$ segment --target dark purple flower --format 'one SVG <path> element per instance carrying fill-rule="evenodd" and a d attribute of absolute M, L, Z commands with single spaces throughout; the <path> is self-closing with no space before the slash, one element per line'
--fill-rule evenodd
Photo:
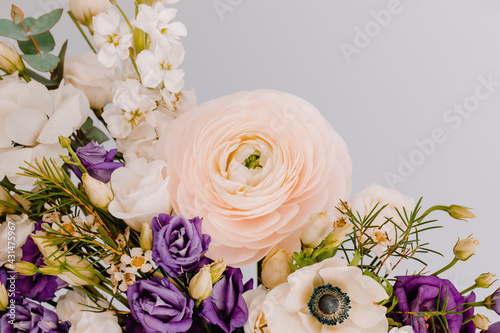
<path fill-rule="evenodd" d="M 106 183 L 110 181 L 112 172 L 116 169 L 124 166 L 124 164 L 118 162 L 114 162 L 113 159 L 117 153 L 117 149 L 113 149 L 108 152 L 105 148 L 99 145 L 96 142 L 92 141 L 90 143 L 83 147 L 77 149 L 76 153 L 82 164 L 89 174 L 92 177 L 102 182 Z M 76 175 L 80 178 L 82 176 L 79 170 L 73 165 L 73 169 Z"/>
<path fill-rule="evenodd" d="M 1 266 L 3 267 L 0 267 L 0 283 L 3 285 L 7 292 L 9 299 L 13 299 L 16 300 L 20 298 L 20 295 L 18 291 L 16 279 L 16 274 L 18 274 L 14 271 L 8 270 L 5 266 Z M 2 313 L 0 310 L 0 314 Z"/>
<path fill-rule="evenodd" d="M 68 332 L 71 325 L 70 322 L 59 323 L 59 319 L 56 313 L 30 300 L 22 299 L 13 304 L 2 317 L 0 321 L 0 332 L 5 333 L 30 332 L 31 333 L 64 333 Z"/>
<path fill-rule="evenodd" d="M 232 332 L 237 328 L 242 326 L 246 323 L 248 316 L 248 310 L 245 302 L 242 296 L 243 292 L 251 288 L 250 283 L 254 283 L 251 279 L 244 287 L 243 282 L 243 275 L 240 269 L 236 268 L 228 267 L 223 276 L 213 287 L 211 296 L 201 302 L 200 312 L 200 316 L 205 319 L 207 323 L 218 326 L 224 332 Z"/>
<path fill-rule="evenodd" d="M 154 261 L 166 271 L 171 277 L 178 277 L 184 274 L 184 272 L 191 272 L 196 270 L 203 255 L 208 249 L 210 241 L 210 236 L 202 234 L 201 228 L 202 220 L 197 217 L 190 220 L 182 216 L 172 216 L 165 214 L 161 214 L 154 218 L 152 224 L 153 232 L 154 236 L 152 253 Z"/>
<path fill-rule="evenodd" d="M 404 314 L 396 314 L 396 320 L 407 325 L 411 325 L 415 333 L 439 333 L 443 332 L 452 333 L 475 333 L 475 325 L 462 325 L 464 320 L 473 315 L 474 307 L 461 314 L 449 314 L 445 316 L 449 330 L 443 327 L 437 316 L 428 317 L 411 315 L 410 312 L 423 312 L 443 310 L 446 303 L 446 310 L 456 312 L 464 310 L 463 303 L 475 300 L 475 295 L 472 293 L 466 298 L 460 294 L 450 281 L 436 276 L 399 276 L 395 278 L 399 280 L 394 286 L 394 295 L 398 298 L 399 302 L 395 310 Z"/>
<path fill-rule="evenodd" d="M 126 332 L 129 333 L 145 333 L 145 331 L 140 324 L 140 323 L 137 322 L 132 315 L 129 315 L 126 320 Z"/>
<path fill-rule="evenodd" d="M 491 310 L 495 311 L 496 313 L 500 315 L 500 288 L 498 288 L 493 294 L 487 297 L 486 302 L 486 307 Z"/>
<path fill-rule="evenodd" d="M 19 275 L 17 279 L 17 285 L 19 293 L 23 296 L 40 302 L 52 300 L 55 296 L 56 291 L 68 285 L 66 282 L 55 276 L 46 275 L 39 273 L 29 276 Z M 28 237 L 26 243 L 22 246 L 23 254 L 22 261 L 30 262 L 39 267 L 45 264 L 42 253 L 40 252 L 38 247 L 30 236 Z M 42 224 L 45 222 L 39 221 L 35 227 L 34 233 L 39 230 L 42 230 Z"/>
<path fill-rule="evenodd" d="M 191 327 L 193 320 L 192 320 L 194 300 L 183 295 L 168 278 L 158 278 L 154 277 L 149 280 L 140 280 L 128 288 L 127 295 L 130 310 L 134 320 L 141 326 L 146 333 L 161 332 L 186 332 Z M 141 332 L 135 328 L 135 332 Z"/>
<path fill-rule="evenodd" d="M 500 333 L 500 322 L 497 322 L 489 326 L 489 329 L 486 331 L 482 331 L 480 332 L 493 333 Z"/>

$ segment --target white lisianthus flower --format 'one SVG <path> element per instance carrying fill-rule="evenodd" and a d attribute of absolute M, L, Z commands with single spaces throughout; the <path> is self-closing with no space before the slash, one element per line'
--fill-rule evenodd
<path fill-rule="evenodd" d="M 122 219 L 135 230 L 140 231 L 144 222 L 150 223 L 154 217 L 161 213 L 170 213 L 172 209 L 168 188 L 169 179 L 166 173 L 166 166 L 165 162 L 158 160 L 149 163 L 144 159 L 135 159 L 125 166 L 114 171 L 111 177 L 111 183 L 115 196 L 113 201 L 109 204 L 108 209 L 111 214 L 116 217 Z"/>
<path fill-rule="evenodd" d="M 372 250 L 379 258 L 389 246 L 394 245 L 397 239 L 397 235 L 401 233 L 396 225 L 405 231 L 405 224 L 398 213 L 404 216 L 404 209 L 408 215 L 416 206 L 413 199 L 396 191 L 376 184 L 372 184 L 353 197 L 351 210 L 355 213 L 358 212 L 361 217 L 366 216 L 377 206 L 376 210 L 380 210 L 385 205 L 387 205 L 374 220 L 371 224 L 375 228 L 367 228 L 366 233 L 378 244 Z M 387 221 L 388 218 L 392 219 L 392 223 Z M 390 270 L 390 266 L 385 268 Z"/>
<path fill-rule="evenodd" d="M 64 295 L 60 297 L 57 303 L 56 311 L 59 318 L 63 321 L 71 321 L 71 327 L 68 333 L 122 333 L 117 317 L 113 313 L 105 311 L 103 312 L 94 312 L 96 305 L 105 308 L 109 307 L 109 303 L 103 299 L 99 299 L 97 304 L 93 301 L 83 292 L 78 289 L 71 290 Z"/>
<path fill-rule="evenodd" d="M 157 43 L 159 47 L 165 50 L 170 50 L 172 43 L 187 35 L 187 31 L 185 25 L 180 22 L 169 22 L 176 16 L 177 10 L 173 8 L 165 8 L 162 3 L 156 3 L 153 7 L 143 4 L 139 5 L 139 10 L 136 19 L 133 23 L 133 25 L 147 33 L 153 41 Z"/>
<path fill-rule="evenodd" d="M 394 328 L 388 333 L 414 333 L 414 331 L 412 327 L 410 326 L 404 326 L 402 327 L 398 328 Z"/>
<path fill-rule="evenodd" d="M 87 53 L 79 56 L 68 57 L 65 62 L 64 77 L 67 81 L 77 88 L 83 91 L 89 100 L 91 108 L 96 109 L 102 109 L 104 106 L 112 101 L 111 87 L 113 80 L 113 72 L 107 69 L 98 62 L 96 53 Z"/>
<path fill-rule="evenodd" d="M 383 287 L 370 277 L 363 275 L 361 270 L 357 267 L 347 266 L 345 259 L 331 258 L 318 263 L 301 269 L 291 274 L 288 278 L 288 282 L 282 284 L 269 291 L 262 301 L 262 318 L 267 323 L 267 327 L 270 332 L 275 332 L 342 333 L 346 332 L 369 333 L 386 333 L 388 329 L 388 322 L 385 314 L 387 308 L 377 303 L 389 298 Z M 250 303 L 250 316 L 256 306 Z M 252 332 L 252 330 L 245 330 L 245 332 Z"/>
<path fill-rule="evenodd" d="M 143 84 L 147 87 L 152 88 L 156 88 L 163 83 L 166 89 L 175 94 L 177 94 L 184 87 L 184 71 L 177 67 L 183 62 L 185 53 L 183 45 L 176 42 L 168 52 L 158 47 L 154 52 L 145 50 L 140 53 L 137 58 L 137 66 L 141 76 Z"/>
<path fill-rule="evenodd" d="M 80 23 L 90 27 L 92 26 L 92 17 L 98 15 L 99 13 L 107 11 L 111 8 L 111 4 L 109 0 L 69 0 L 69 8 L 75 17 Z"/>
<path fill-rule="evenodd" d="M 137 80 L 129 79 L 125 81 L 115 81 L 113 88 L 113 103 L 116 107 L 105 110 L 102 115 L 108 125 L 108 129 L 110 133 L 114 138 L 123 139 L 128 137 L 134 128 L 135 128 L 141 123 L 146 120 L 146 114 L 158 107 L 155 101 L 161 98 L 160 94 L 149 90 L 142 85 Z"/>
<path fill-rule="evenodd" d="M 4 244 L 0 249 L 0 267 L 6 264 L 9 258 L 9 251 L 7 245 L 10 242 L 15 244 L 15 260 L 20 261 L 23 255 L 21 247 L 25 244 L 27 239 L 33 230 L 34 228 L 35 222 L 29 219 L 25 213 L 21 215 L 6 215 L 6 221 L 0 225 L 0 244 Z M 16 236 L 9 235 L 9 231 L 13 231 Z M 15 238 L 8 239 L 13 236 Z"/>
<path fill-rule="evenodd" d="M 112 8 L 105 12 L 101 13 L 93 18 L 94 30 L 93 40 L 99 51 L 98 54 L 98 61 L 104 66 L 108 68 L 113 68 L 117 66 L 119 59 L 126 59 L 129 55 L 129 48 L 132 47 L 132 41 L 133 37 L 128 25 L 124 22 L 120 23 L 120 16 L 118 11 Z"/>
<path fill-rule="evenodd" d="M 20 167 L 26 166 L 25 161 L 34 164 L 35 158 L 58 159 L 60 154 L 64 154 L 65 150 L 59 144 L 59 136 L 67 137 L 83 124 L 89 113 L 89 103 L 84 93 L 70 85 L 65 85 L 63 81 L 58 89 L 49 91 L 46 87 L 35 81 L 27 83 L 18 79 L 8 78 L 0 82 L 0 179 L 7 176 L 12 183 L 28 185 L 34 183 L 32 178 L 18 175 Z"/>
<path fill-rule="evenodd" d="M 264 301 L 268 293 L 268 291 L 263 285 L 259 285 L 259 287 L 255 289 L 247 291 L 242 295 L 247 305 L 248 311 L 248 319 L 243 328 L 245 333 L 271 333 L 271 332 L 267 325 L 267 322 L 264 315 L 263 307 Z"/>

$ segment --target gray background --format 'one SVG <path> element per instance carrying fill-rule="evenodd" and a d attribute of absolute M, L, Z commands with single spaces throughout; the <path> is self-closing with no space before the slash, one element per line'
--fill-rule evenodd
<path fill-rule="evenodd" d="M 293 93 L 315 104 L 347 142 L 353 161 L 353 195 L 374 182 L 388 187 L 387 173 L 400 176 L 394 188 L 415 198 L 424 197 L 424 206 L 458 203 L 472 207 L 478 218 L 468 223 L 452 220 L 444 214 L 436 214 L 446 228 L 423 237 L 446 258 L 430 257 L 428 271 L 435 271 L 452 259 L 451 249 L 458 238 L 472 234 L 482 242 L 475 255 L 466 263 L 460 263 L 444 275 L 452 280 L 460 290 L 470 286 L 479 274 L 489 271 L 500 275 L 500 259 L 496 256 L 500 229 L 498 216 L 500 179 L 499 129 L 500 117 L 500 86 L 492 88 L 493 92 L 478 103 L 476 109 L 458 122 L 445 119 L 454 104 L 473 103 L 480 76 L 500 83 L 500 2 L 492 0 L 372 0 L 368 1 L 230 0 L 183 0 L 175 6 L 179 9 L 178 18 L 188 27 L 188 37 L 182 40 L 186 49 L 186 88 L 195 88 L 199 103 L 241 90 L 272 88 Z M 69 17 L 65 16 L 54 32 L 60 46 L 63 39 L 70 38 L 69 55 L 75 55 L 88 50 Z M 28 15 L 39 14 L 65 4 L 66 0 L 14 0 Z M 340 49 L 343 44 L 355 45 L 358 30 L 370 31 L 369 40 L 348 60 Z M 435 130 L 440 131 L 440 139 L 426 154 L 415 142 L 428 142 Z M 397 8 L 381 27 L 372 11 L 379 14 L 389 8 Z M 1 0 L 0 11 L 2 17 L 8 17 L 11 1 Z M 121 0 L 122 6 L 132 14 L 132 0 Z M 401 163 L 413 163 L 412 167 L 400 171 Z M 488 293 L 480 291 L 478 300 Z M 409 265 L 411 271 L 421 266 Z"/>

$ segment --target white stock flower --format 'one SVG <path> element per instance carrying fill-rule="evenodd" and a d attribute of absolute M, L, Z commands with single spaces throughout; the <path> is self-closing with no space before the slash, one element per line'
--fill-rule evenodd
<path fill-rule="evenodd" d="M 14 252 L 16 261 L 20 261 L 22 257 L 23 253 L 21 248 L 25 243 L 34 228 L 35 222 L 29 219 L 26 214 L 20 215 L 6 215 L 6 221 L 0 225 L 0 244 L 3 244 L 0 248 L 0 267 L 7 263 L 10 255 L 7 244 L 11 241 L 15 246 L 15 250 Z M 14 231 L 14 236 L 9 235 L 9 231 Z M 13 237 L 14 238 L 9 240 L 9 237 Z"/>
<path fill-rule="evenodd" d="M 59 160 L 59 155 L 66 152 L 60 145 L 58 139 L 60 135 L 66 137 L 82 125 L 87 118 L 90 110 L 88 100 L 83 92 L 70 85 L 65 85 L 63 81 L 58 89 L 49 91 L 46 87 L 36 81 L 26 82 L 16 79 L 8 78 L 0 82 L 0 179 L 7 176 L 12 183 L 28 185 L 33 183 L 33 178 L 16 175 L 20 172 L 19 167 L 26 166 L 25 161 L 34 164 L 35 158 L 42 158 Z"/>
<path fill-rule="evenodd" d="M 71 321 L 71 327 L 68 333 L 122 333 L 117 317 L 113 313 L 105 311 L 103 312 L 95 312 L 96 305 L 105 308 L 109 306 L 108 302 L 102 299 L 99 299 L 97 304 L 90 299 L 85 293 L 75 288 L 59 298 L 56 309 L 57 314 L 62 321 Z"/>
<path fill-rule="evenodd" d="M 174 43 L 169 51 L 158 48 L 153 52 L 146 50 L 143 51 L 138 55 L 136 63 L 141 76 L 142 81 L 145 86 L 151 88 L 156 88 L 163 83 L 166 89 L 175 94 L 179 92 L 184 87 L 184 71 L 177 68 L 183 61 L 185 53 L 182 44 Z"/>
<path fill-rule="evenodd" d="M 157 43 L 159 47 L 165 50 L 169 50 L 172 43 L 187 35 L 187 31 L 185 25 L 180 22 L 169 22 L 176 16 L 177 10 L 173 8 L 165 8 L 162 3 L 156 3 L 153 7 L 143 4 L 139 5 L 139 11 L 135 21 L 134 20 L 133 25 L 147 33 L 153 41 Z"/>
<path fill-rule="evenodd" d="M 112 8 L 108 12 L 104 12 L 99 14 L 93 18 L 94 30 L 93 40 L 98 50 L 98 61 L 104 66 L 108 68 L 113 68 L 117 66 L 119 59 L 126 59 L 129 55 L 129 48 L 132 47 L 132 41 L 133 37 L 128 25 L 124 22 L 120 23 L 120 15 L 118 11 Z"/>
<path fill-rule="evenodd" d="M 262 319 L 267 322 L 267 328 L 270 332 L 345 333 L 349 332 L 366 333 L 386 333 L 388 329 L 388 322 L 385 314 L 387 308 L 377 303 L 389 298 L 383 287 L 370 277 L 363 275 L 361 270 L 357 267 L 347 266 L 345 259 L 331 258 L 318 263 L 301 269 L 291 274 L 288 278 L 288 282 L 282 284 L 269 291 L 262 301 Z M 323 312 L 325 304 L 320 304 L 325 297 L 332 299 L 331 306 L 327 312 Z M 250 315 L 253 319 L 255 306 L 250 303 Z M 318 320 L 324 320 L 332 325 L 323 324 Z M 256 332 L 251 330 L 245 330 L 245 332 Z"/>
<path fill-rule="evenodd" d="M 97 61 L 97 55 L 93 53 L 88 53 L 78 56 L 68 57 L 65 62 L 64 77 L 67 81 L 77 88 L 83 91 L 89 100 L 91 108 L 96 109 L 102 109 L 104 106 L 112 101 L 111 86 L 113 81 L 112 77 L 113 73 Z"/>
<path fill-rule="evenodd" d="M 114 200 L 109 204 L 108 209 L 113 216 L 123 219 L 127 224 L 137 231 L 140 231 L 144 222 L 150 223 L 154 217 L 161 213 L 170 213 L 172 209 L 168 188 L 169 179 L 166 174 L 166 163 L 160 160 L 156 160 L 149 163 L 144 159 L 136 159 L 128 163 L 123 167 L 114 171 L 111 177 L 111 183 L 115 196 Z"/>

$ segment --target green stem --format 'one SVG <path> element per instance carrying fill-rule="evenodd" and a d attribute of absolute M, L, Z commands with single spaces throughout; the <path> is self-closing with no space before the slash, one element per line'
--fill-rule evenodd
<path fill-rule="evenodd" d="M 469 308 L 475 307 L 479 307 L 486 306 L 485 301 L 478 301 L 480 302 L 465 303 L 462 305 L 468 309 Z"/>
<path fill-rule="evenodd" d="M 30 82 L 31 80 L 31 79 L 28 74 L 27 74 L 25 70 L 21 72 L 19 72 L 19 74 L 26 82 Z"/>
<path fill-rule="evenodd" d="M 436 272 L 432 274 L 431 275 L 431 276 L 435 276 L 440 274 L 444 272 L 454 266 L 454 265 L 460 260 L 455 257 L 449 264 Z"/>
<path fill-rule="evenodd" d="M 448 206 L 440 205 L 436 205 L 426 210 L 423 214 L 419 219 L 420 220 L 422 220 L 428 215 L 432 212 L 437 210 L 446 211 L 447 211 L 449 207 Z"/>
<path fill-rule="evenodd" d="M 467 293 L 477 288 L 478 288 L 477 284 L 475 284 L 466 289 L 459 293 L 461 294 L 462 294 L 462 295 Z"/>
<path fill-rule="evenodd" d="M 358 251 L 356 251 L 352 260 L 349 264 L 349 266 L 358 266 L 358 264 L 360 260 L 362 257 L 361 253 Z"/>
<path fill-rule="evenodd" d="M 116 5 L 115 5 L 122 15 L 127 23 L 132 33 L 134 32 L 134 29 L 129 20 L 122 9 L 121 8 L 117 3 Z"/>
<path fill-rule="evenodd" d="M 135 70 L 138 75 L 140 83 L 142 83 L 141 76 L 138 70 L 138 68 L 135 60 L 131 52 L 130 57 L 130 59 Z"/>
<path fill-rule="evenodd" d="M 81 26 L 77 20 L 74 15 L 71 11 L 68 11 L 68 13 L 74 23 L 75 24 L 82 35 L 93 52 L 93 53 L 97 53 L 97 52 L 92 44 L 85 33 L 81 27 Z"/>

